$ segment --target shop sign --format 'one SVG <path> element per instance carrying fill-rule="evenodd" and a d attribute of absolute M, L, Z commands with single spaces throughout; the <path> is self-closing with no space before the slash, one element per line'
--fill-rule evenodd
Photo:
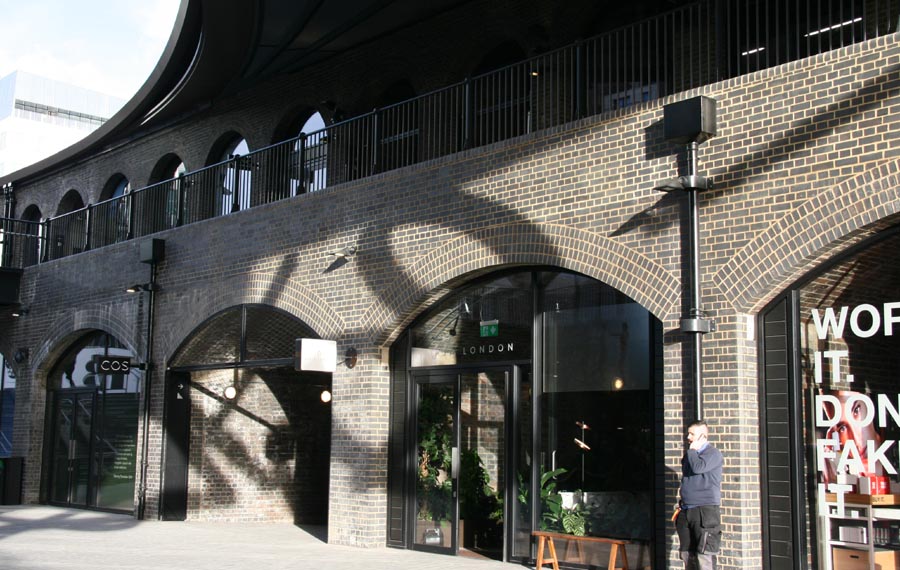
<path fill-rule="evenodd" d="M 897 475 L 899 466 L 895 464 L 897 439 L 884 438 L 885 434 L 896 433 L 900 430 L 900 394 L 870 393 L 857 390 L 865 390 L 865 378 L 856 378 L 849 372 L 850 346 L 840 349 L 813 351 L 813 380 L 819 387 L 814 397 L 814 425 L 816 432 L 815 442 L 820 500 L 826 492 L 836 493 L 839 511 L 843 512 L 844 494 L 858 492 L 874 495 L 890 492 L 885 475 Z M 853 307 L 813 309 L 811 315 L 817 341 L 822 342 L 851 335 L 859 339 L 867 339 L 877 335 L 887 337 L 894 336 L 894 326 L 900 324 L 900 302 L 891 302 L 878 306 L 863 304 Z"/>
<path fill-rule="evenodd" d="M 331 373 L 335 372 L 337 363 L 337 354 L 336 341 L 320 339 L 304 338 L 299 338 L 295 340 L 295 361 L 294 366 L 296 371 L 303 371 L 326 372 Z"/>
<path fill-rule="evenodd" d="M 130 357 L 116 357 L 110 356 L 94 355 L 87 367 L 89 372 L 100 374 L 126 374 L 130 372 L 131 365 L 131 361 Z"/>

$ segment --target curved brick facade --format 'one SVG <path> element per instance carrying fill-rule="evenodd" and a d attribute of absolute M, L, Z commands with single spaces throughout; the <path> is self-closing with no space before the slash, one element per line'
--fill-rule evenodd
<path fill-rule="evenodd" d="M 547 266 L 576 271 L 604 282 L 634 299 L 663 323 L 663 379 L 656 419 L 660 465 L 656 494 L 658 546 L 675 567 L 677 540 L 666 516 L 675 499 L 685 423 L 690 419 L 690 342 L 678 330 L 687 279 L 684 196 L 654 192 L 653 186 L 676 174 L 684 150 L 664 142 L 660 127 L 664 104 L 701 94 L 717 99 L 719 133 L 700 147 L 700 169 L 715 180 L 715 189 L 700 194 L 703 307 L 717 320 L 718 330 L 704 337 L 704 410 L 725 455 L 723 568 L 761 568 L 759 409 L 757 342 L 750 323 L 757 312 L 795 280 L 863 238 L 896 223 L 900 200 L 900 110 L 897 36 L 889 36 L 660 100 L 538 131 L 509 140 L 157 234 L 166 241 L 166 258 L 159 266 L 154 348 L 156 364 L 164 364 L 202 322 L 224 309 L 246 303 L 266 304 L 292 314 L 323 338 L 337 340 L 339 356 L 352 346 L 360 352 L 357 367 L 339 366 L 333 377 L 328 541 L 374 548 L 385 544 L 390 403 L 389 347 L 409 323 L 452 288 L 493 271 L 516 266 Z M 142 355 L 147 320 L 142 299 L 125 294 L 125 286 L 147 280 L 148 266 L 138 261 L 137 242 L 127 242 L 30 267 L 24 273 L 22 301 L 32 309 L 26 319 L 5 319 L 0 346 L 7 357 L 18 347 L 30 348 L 30 361 L 15 368 L 21 385 L 16 411 L 15 450 L 27 458 L 26 501 L 39 501 L 45 394 L 42 379 L 77 331 L 103 329 Z M 290 77 L 217 101 L 211 109 L 16 188 L 20 210 L 34 203 L 45 213 L 55 211 L 56 200 L 69 188 L 81 189 L 93 203 L 111 174 L 121 172 L 136 186 L 144 185 L 160 156 L 174 151 L 190 169 L 202 167 L 217 138 L 228 131 L 239 132 L 255 149 L 271 142 L 272 134 L 295 108 L 315 106 L 306 77 Z M 152 380 L 147 517 L 156 517 L 160 483 L 164 366 L 158 366 Z M 374 56 L 355 52 L 334 66 L 314 68 L 309 77 L 326 77 Z M 352 244 L 358 250 L 338 263 L 327 253 Z M 421 89 L 440 82 L 440 77 L 422 77 Z"/>

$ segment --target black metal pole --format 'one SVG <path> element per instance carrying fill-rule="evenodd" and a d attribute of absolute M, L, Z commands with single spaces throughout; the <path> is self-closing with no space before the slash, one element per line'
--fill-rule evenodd
<path fill-rule="evenodd" d="M 699 188 L 687 188 L 689 205 L 691 284 L 691 299 L 690 318 L 700 318 L 704 316 L 701 307 L 699 241 L 699 216 L 698 195 Z M 695 398 L 695 413 L 697 421 L 702 419 L 702 333 L 694 332 L 692 372 Z M 695 141 L 688 144 L 688 174 L 692 177 L 697 176 L 698 166 L 698 152 L 699 144 Z"/>
<path fill-rule="evenodd" d="M 144 400 L 142 424 L 142 448 L 141 471 L 138 511 L 138 519 L 143 520 L 145 515 L 147 482 L 147 476 L 149 464 L 149 434 L 150 402 L 153 367 L 152 362 L 152 346 L 156 283 L 156 264 L 151 262 L 150 267 L 151 274 L 149 282 L 146 339 L 144 381 Z"/>

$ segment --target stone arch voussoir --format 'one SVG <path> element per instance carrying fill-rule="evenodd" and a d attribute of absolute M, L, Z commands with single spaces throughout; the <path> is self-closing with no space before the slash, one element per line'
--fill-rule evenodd
<path fill-rule="evenodd" d="M 717 286 L 737 311 L 745 313 L 756 313 L 781 291 L 820 264 L 856 243 L 895 223 L 900 216 L 900 161 L 886 164 L 848 180 L 816 196 L 784 216 L 740 250 L 716 275 Z"/>
<path fill-rule="evenodd" d="M 426 254 L 410 267 L 406 279 L 396 281 L 365 314 L 361 323 L 376 345 L 384 347 L 390 344 L 415 317 L 448 291 L 448 285 L 461 278 L 483 274 L 506 267 L 542 265 L 554 266 L 578 272 L 602 281 L 631 297 L 657 317 L 665 321 L 677 307 L 679 296 L 679 280 L 663 267 L 640 253 L 602 235 L 560 225 L 509 224 L 489 227 L 451 239 Z"/>

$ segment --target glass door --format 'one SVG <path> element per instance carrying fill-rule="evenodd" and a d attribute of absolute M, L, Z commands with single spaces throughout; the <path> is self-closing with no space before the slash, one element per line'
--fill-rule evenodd
<path fill-rule="evenodd" d="M 459 411 L 460 439 L 460 467 L 458 471 L 460 548 L 479 555 L 498 560 L 505 560 L 504 533 L 506 516 L 509 445 L 506 425 L 508 396 L 507 387 L 511 376 L 509 367 L 464 371 L 459 374 L 460 388 Z"/>
<path fill-rule="evenodd" d="M 459 384 L 457 374 L 432 374 L 416 378 L 417 403 L 415 421 L 416 470 L 413 509 L 414 532 L 413 543 L 414 548 L 453 554 L 458 550 L 457 533 L 458 493 L 456 481 L 459 468 L 458 418 Z"/>
<path fill-rule="evenodd" d="M 512 367 L 487 367 L 478 369 L 418 373 L 414 375 L 416 399 L 415 430 L 415 475 L 413 548 L 455 554 L 461 549 L 481 556 L 501 560 L 505 559 L 505 527 L 509 473 L 509 436 L 507 432 L 507 413 Z"/>
<path fill-rule="evenodd" d="M 91 458 L 91 448 L 95 398 L 95 390 L 88 391 L 60 391 L 55 393 L 54 410 L 54 426 L 50 490 L 50 502 L 70 506 L 87 506 L 92 497 L 93 489 L 91 482 L 92 471 Z"/>

